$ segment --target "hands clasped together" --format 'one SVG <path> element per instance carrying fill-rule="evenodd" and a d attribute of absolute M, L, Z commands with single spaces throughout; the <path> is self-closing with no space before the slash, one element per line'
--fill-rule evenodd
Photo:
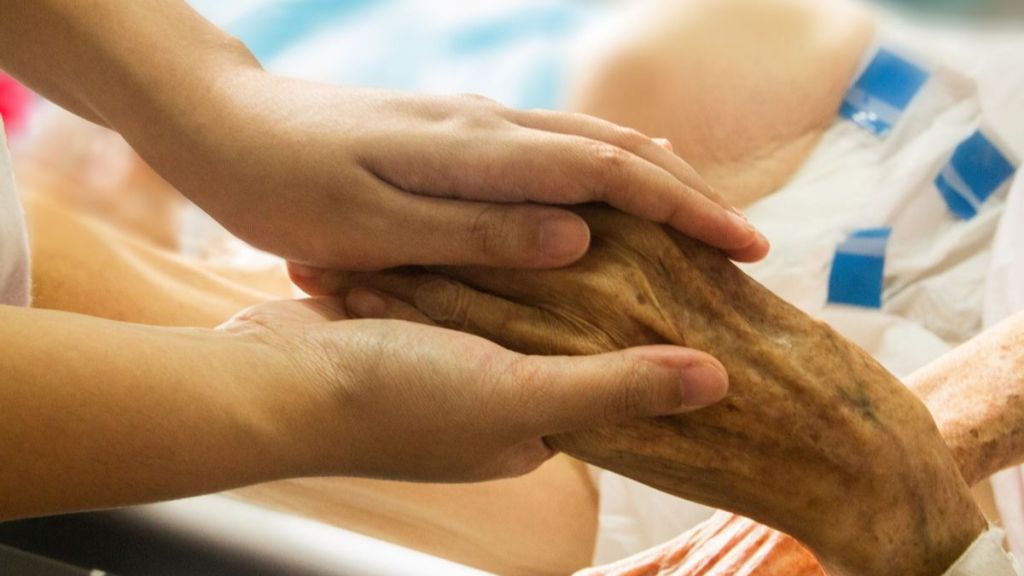
<path fill-rule="evenodd" d="M 345 89 L 277 78 L 256 69 L 241 73 L 226 113 L 232 146 L 218 144 L 203 154 L 218 155 L 208 171 L 166 170 L 181 177 L 176 184 L 243 239 L 288 258 L 293 279 L 306 286 L 327 267 L 336 270 L 377 270 L 404 265 L 471 265 L 512 268 L 547 268 L 569 265 L 587 252 L 591 233 L 583 217 L 556 206 L 600 201 L 673 227 L 744 260 L 760 259 L 767 251 L 767 241 L 723 202 L 666 144 L 592 117 L 543 111 L 513 111 L 481 97 L 422 97 L 375 91 Z M 270 304 L 245 312 L 223 328 L 232 332 L 261 333 L 304 371 L 292 380 L 311 383 L 313 396 L 338 399 L 323 412 L 325 420 L 345 430 L 331 430 L 323 438 L 346 438 L 337 465 L 317 471 L 423 480 L 476 480 L 525 473 L 554 453 L 540 438 L 572 430 L 692 410 L 721 399 L 727 389 L 727 376 L 720 363 L 706 353 L 666 346 L 617 351 L 590 358 L 545 358 L 525 356 L 475 337 L 438 328 L 383 321 L 346 322 L 342 304 L 327 298 L 302 303 Z M 230 110 L 246 110 L 232 123 Z M 243 195 L 247 209 L 237 210 Z"/>
<path fill-rule="evenodd" d="M 524 352 L 543 354 L 598 353 L 630 346 L 668 344 L 693 347 L 717 355 L 730 374 L 730 393 L 722 402 L 692 414 L 631 421 L 621 426 L 590 428 L 548 438 L 548 444 L 571 455 L 682 497 L 736 512 L 787 532 L 806 544 L 833 576 L 902 574 L 920 576 L 940 574 L 956 560 L 986 527 L 946 444 L 924 404 L 864 352 L 778 298 L 738 270 L 722 254 L 670 230 L 607 209 L 591 207 L 579 210 L 596 234 L 589 254 L 574 267 L 544 272 L 458 268 L 411 269 L 377 274 L 328 274 L 305 286 L 311 292 L 342 292 L 354 288 L 374 289 L 352 293 L 347 304 L 358 315 L 381 313 L 466 330 Z M 416 305 L 416 312 L 384 295 Z"/>

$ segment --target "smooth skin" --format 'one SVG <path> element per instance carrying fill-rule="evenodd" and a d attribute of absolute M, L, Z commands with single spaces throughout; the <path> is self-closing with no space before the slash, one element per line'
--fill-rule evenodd
<path fill-rule="evenodd" d="M 762 257 L 768 243 L 714 194 L 686 164 L 644 135 L 590 118 L 546 112 L 516 112 L 476 97 L 428 97 L 331 87 L 268 75 L 245 48 L 177 0 L 0 1 L 0 67 L 73 112 L 118 131 L 159 173 L 241 238 L 296 263 L 293 272 L 318 268 L 375 269 L 404 264 L 482 264 L 496 266 L 546 267 L 569 264 L 586 252 L 590 234 L 577 216 L 545 205 L 603 201 L 635 214 L 672 225 L 745 261 Z M 541 437 L 568 430 L 690 410 L 717 401 L 725 394 L 728 379 L 720 363 L 702 353 L 664 346 L 588 358 L 535 358 L 512 353 L 486 341 L 443 330 L 387 321 L 348 321 L 338 301 L 322 299 L 262 305 L 241 314 L 216 331 L 143 327 L 56 312 L 0 307 L 0 407 L 0 495 L 0 520 L 174 498 L 284 477 L 342 475 L 456 482 L 523 474 L 551 456 Z"/>
<path fill-rule="evenodd" d="M 244 488 L 228 494 L 255 504 L 359 532 L 494 573 L 511 576 L 566 575 L 592 563 L 597 525 L 597 494 L 584 465 L 561 454 L 545 462 L 538 470 L 520 477 L 467 484 L 430 484 L 347 477 L 292 479 Z M 35 306 L 122 321 L 172 327 L 215 327 L 240 309 L 288 297 L 292 292 L 282 265 L 255 277 L 190 260 L 131 235 L 135 226 L 112 227 L 84 214 L 77 204 L 69 206 L 63 202 L 76 196 L 69 189 L 54 195 L 50 186 L 69 186 L 87 198 L 91 193 L 71 178 L 58 185 L 51 172 L 39 181 L 40 172 L 19 172 L 31 240 Z"/>
<path fill-rule="evenodd" d="M 583 221 L 566 211 L 532 204 L 603 202 L 645 218 L 667 223 L 744 261 L 764 257 L 768 244 L 741 216 L 728 210 L 691 167 L 644 135 L 591 117 L 543 111 L 514 111 L 477 96 L 437 97 L 337 87 L 279 77 L 265 72 L 244 46 L 204 20 L 180 0 L 115 1 L 45 0 L 28 4 L 15 0 L 0 0 L 0 67 L 73 112 L 117 130 L 165 178 L 244 240 L 300 264 L 345 269 L 380 269 L 406 264 L 477 264 L 510 267 L 547 267 L 569 265 L 585 253 L 590 237 Z"/>

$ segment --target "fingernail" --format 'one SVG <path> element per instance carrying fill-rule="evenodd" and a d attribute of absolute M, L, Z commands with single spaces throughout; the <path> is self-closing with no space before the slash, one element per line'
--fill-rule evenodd
<path fill-rule="evenodd" d="M 562 261 L 569 260 L 579 257 L 586 251 L 589 241 L 589 230 L 585 222 L 580 218 L 569 215 L 549 217 L 541 223 L 539 237 L 539 248 L 542 253 L 553 260 Z"/>
<path fill-rule="evenodd" d="M 728 207 L 732 213 L 742 218 L 744 222 L 749 222 L 749 218 L 740 210 L 733 206 Z"/>
<path fill-rule="evenodd" d="M 384 316 L 387 307 L 384 299 L 374 292 L 367 290 L 358 289 L 350 292 L 345 299 L 346 308 L 350 314 L 363 318 L 378 318 Z"/>
<path fill-rule="evenodd" d="M 765 245 L 769 247 L 771 246 L 771 242 L 770 241 L 764 234 L 759 231 L 757 233 L 759 241 Z"/>
<path fill-rule="evenodd" d="M 759 236 L 760 232 L 742 213 L 733 208 L 730 212 L 729 217 L 734 224 L 742 228 L 753 236 Z"/>
<path fill-rule="evenodd" d="M 690 409 L 701 408 L 718 402 L 726 395 L 728 388 L 728 376 L 723 369 L 716 365 L 707 363 L 698 363 L 683 368 L 681 376 L 683 391 L 683 409 Z"/>
<path fill-rule="evenodd" d="M 663 138 L 653 138 L 653 142 L 671 152 L 675 151 L 674 150 L 673 146 L 670 140 Z"/>
<path fill-rule="evenodd" d="M 308 266 L 289 262 L 288 269 L 291 275 L 302 278 L 309 279 L 317 278 L 323 274 L 323 270 L 318 268 Z"/>

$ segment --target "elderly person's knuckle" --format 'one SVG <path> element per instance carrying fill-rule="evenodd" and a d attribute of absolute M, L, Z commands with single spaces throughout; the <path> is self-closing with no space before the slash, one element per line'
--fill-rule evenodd
<path fill-rule="evenodd" d="M 439 279 L 429 281 L 418 288 L 414 295 L 414 305 L 423 313 L 436 322 L 450 327 L 461 328 L 467 324 L 470 313 L 469 295 L 466 289 L 460 284 L 448 280 Z"/>

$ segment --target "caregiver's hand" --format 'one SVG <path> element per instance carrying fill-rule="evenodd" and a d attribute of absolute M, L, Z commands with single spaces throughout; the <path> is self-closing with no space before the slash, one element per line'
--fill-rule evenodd
<path fill-rule="evenodd" d="M 727 390 L 727 376 L 719 363 L 705 354 L 667 346 L 642 348 L 590 357 L 534 357 L 513 353 L 476 336 L 395 320 L 347 320 L 340 300 L 324 299 L 263 304 L 241 314 L 220 328 L 266 350 L 257 357 L 278 360 L 281 372 L 272 379 L 295 389 L 289 409 L 299 433 L 300 475 L 339 474 L 422 481 L 473 481 L 525 474 L 554 454 L 541 438 L 559 432 L 693 410 L 720 400 Z M 386 312 L 424 321 L 415 311 L 395 303 Z"/>
<path fill-rule="evenodd" d="M 767 253 L 767 242 L 738 215 L 731 212 L 689 165 L 649 137 L 590 117 L 538 111 L 514 111 L 478 97 L 433 97 L 336 87 L 274 76 L 264 71 L 245 47 L 198 15 L 180 0 L 148 0 L 144 2 L 52 0 L 0 0 L 0 66 L 44 95 L 83 116 L 116 129 L 162 175 L 242 239 L 299 264 L 349 270 L 387 268 L 405 264 L 484 265 L 523 268 L 567 266 L 585 253 L 589 240 L 587 226 L 578 216 L 550 206 L 602 201 L 640 217 L 666 223 L 741 260 L 757 260 Z"/>
<path fill-rule="evenodd" d="M 586 252 L 590 233 L 581 217 L 551 206 L 602 201 L 640 217 L 670 224 L 686 234 L 720 248 L 738 260 L 757 260 L 767 252 L 767 243 L 743 218 L 728 210 L 687 163 L 644 135 L 590 117 L 551 112 L 511 110 L 485 98 L 472 96 L 437 97 L 338 87 L 276 77 L 257 68 L 236 70 L 229 97 L 215 106 L 217 114 L 199 147 L 153 144 L 150 159 L 175 184 L 238 236 L 257 246 L 301 264 L 350 270 L 375 270 L 410 264 L 480 265 L 522 268 L 568 266 Z"/>

